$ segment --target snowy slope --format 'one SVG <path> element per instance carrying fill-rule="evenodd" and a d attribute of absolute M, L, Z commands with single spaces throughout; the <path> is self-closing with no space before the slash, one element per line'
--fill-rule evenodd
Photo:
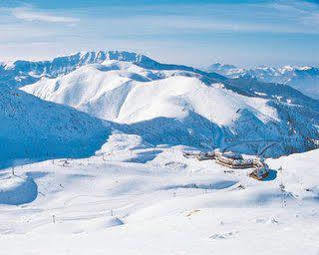
<path fill-rule="evenodd" d="M 24 87 L 21 89 L 45 100 L 71 106 L 96 117 L 118 123 L 118 130 L 139 135 L 147 142 L 153 144 L 181 144 L 193 146 L 200 148 L 229 147 L 242 152 L 255 154 L 259 152 L 270 143 L 278 144 L 269 150 L 267 156 L 277 156 L 298 151 L 305 151 L 317 147 L 319 114 L 319 102 L 311 99 L 287 86 L 279 85 L 266 85 L 256 81 L 242 79 L 228 80 L 221 83 L 216 83 L 203 73 L 192 71 L 147 69 L 130 62 L 112 60 L 108 60 L 98 64 L 86 65 L 68 74 L 53 79 L 43 78 L 38 82 Z"/>
<path fill-rule="evenodd" d="M 319 67 L 301 66 L 299 67 L 285 66 L 277 68 L 271 67 L 259 67 L 251 69 L 246 69 L 238 68 L 232 65 L 215 64 L 208 67 L 206 71 L 216 72 L 231 78 L 237 78 L 242 76 L 246 76 L 255 77 L 259 80 L 265 82 L 286 84 L 300 91 L 306 95 L 315 99 L 319 99 Z"/>
<path fill-rule="evenodd" d="M 316 254 L 319 249 L 316 236 L 319 230 L 318 225 L 318 173 L 318 150 L 267 161 L 272 169 L 271 178 L 264 182 L 259 182 L 246 176 L 250 170 L 239 170 L 232 172 L 225 172 L 226 168 L 220 166 L 211 161 L 198 161 L 194 159 L 187 159 L 182 156 L 183 147 L 159 148 L 146 148 L 134 137 L 123 134 L 114 134 L 104 146 L 104 153 L 87 159 L 46 161 L 16 168 L 16 175 L 33 178 L 38 187 L 38 195 L 32 203 L 16 206 L 6 205 L 2 200 L 0 219 L 0 243 L 4 252 L 12 254 L 24 253 L 39 254 L 98 254 L 105 253 L 128 254 L 239 254 L 285 254 Z M 126 141 L 126 145 L 118 147 L 120 141 Z M 3 173 L 9 176 L 10 170 Z"/>
<path fill-rule="evenodd" d="M 223 167 L 210 160 L 204 161 L 183 157 L 183 151 L 211 149 L 217 147 L 253 154 L 261 153 L 265 147 L 270 146 L 264 155 L 272 157 L 318 148 L 319 103 L 288 86 L 264 83 L 250 77 L 230 79 L 183 66 L 164 65 L 138 55 L 117 52 L 113 55 L 90 53 L 80 54 L 46 62 L 6 63 L 2 65 L 0 96 L 0 254 L 93 254 L 155 254 L 228 254 L 309 254 L 318 254 L 319 187 L 318 150 L 266 160 L 271 174 L 263 181 L 258 181 L 247 176 L 253 169 L 234 170 Z"/>
<path fill-rule="evenodd" d="M 211 100 L 207 100 L 207 104 L 216 102 L 226 100 L 224 104 L 219 105 L 208 105 L 205 110 L 202 105 L 197 112 L 205 118 L 209 118 L 208 108 L 224 107 L 225 112 L 223 116 L 216 116 L 216 121 L 222 124 L 229 122 L 237 109 L 244 104 L 244 100 L 248 101 L 252 100 L 251 105 L 256 104 L 257 100 L 241 97 L 235 94 L 232 94 L 243 101 L 235 107 L 230 103 L 236 101 L 230 97 L 224 98 L 219 92 L 228 92 L 220 87 L 220 83 L 212 87 L 208 87 L 202 83 L 196 73 L 183 73 L 177 72 L 147 70 L 127 62 L 113 61 L 107 61 L 102 64 L 84 66 L 69 74 L 55 79 L 43 79 L 37 83 L 21 88 L 25 91 L 43 99 L 54 102 L 71 106 L 103 119 L 111 120 L 115 120 L 121 123 L 132 123 L 152 119 L 159 116 L 166 117 L 184 117 L 187 109 L 176 109 L 177 112 L 173 111 L 180 105 L 181 108 L 187 102 L 182 102 L 184 97 L 188 97 L 197 96 L 193 100 L 188 98 L 190 106 L 200 102 L 199 98 L 203 98 L 205 93 L 212 89 L 212 96 L 217 96 Z M 181 102 L 174 101 L 173 98 L 180 98 Z M 192 94 L 192 92 L 197 92 L 197 94 Z"/>
<path fill-rule="evenodd" d="M 13 165 L 35 160 L 42 160 L 47 158 L 66 157 L 82 157 L 91 155 L 102 146 L 110 130 L 101 121 L 86 114 L 65 106 L 59 105 L 41 100 L 22 91 L 12 90 L 1 88 L 0 95 L 0 167 Z"/>

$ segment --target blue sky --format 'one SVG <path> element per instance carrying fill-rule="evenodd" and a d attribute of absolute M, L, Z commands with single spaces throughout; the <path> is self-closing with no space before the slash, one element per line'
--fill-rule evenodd
<path fill-rule="evenodd" d="M 319 1 L 285 0 L 230 0 L 182 0 L 178 1 L 160 0 L 155 1 L 147 0 L 123 1 L 108 0 L 29 0 L 25 1 L 5 0 L 0 0 L 0 60 L 17 59 L 40 59 L 77 52 L 83 50 L 113 49 L 134 51 L 145 54 L 160 61 L 170 63 L 180 63 L 197 66 L 203 66 L 216 62 L 229 63 L 241 66 L 271 65 L 275 66 L 288 64 L 299 65 L 319 65 Z"/>

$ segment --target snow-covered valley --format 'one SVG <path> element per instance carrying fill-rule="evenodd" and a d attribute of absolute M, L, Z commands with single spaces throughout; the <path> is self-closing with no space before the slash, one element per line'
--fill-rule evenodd
<path fill-rule="evenodd" d="M 191 67 L 161 64 L 147 57 L 133 53 L 105 51 L 83 53 L 41 62 L 20 61 L 2 64 L 0 74 L 0 232 L 1 254 L 239 254 L 318 254 L 319 184 L 319 102 L 286 85 L 270 84 L 244 78 L 232 79 L 213 73 L 207 73 Z M 230 169 L 211 160 L 200 161 L 182 156 L 186 152 L 215 150 L 241 152 L 245 158 L 265 157 L 269 168 L 269 175 L 260 182 L 248 176 L 253 169 Z"/>

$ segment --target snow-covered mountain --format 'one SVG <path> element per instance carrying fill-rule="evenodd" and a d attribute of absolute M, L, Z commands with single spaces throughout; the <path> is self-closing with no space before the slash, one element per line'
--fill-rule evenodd
<path fill-rule="evenodd" d="M 281 155 L 319 148 L 319 101 L 308 97 L 287 85 L 263 82 L 249 76 L 239 77 L 234 79 L 184 66 L 162 64 L 134 53 L 114 52 L 95 53 L 91 52 L 40 62 L 20 61 L 2 64 L 0 83 L 0 242 L 4 254 L 157 254 L 239 254 L 286 254 L 317 254 L 319 176 L 318 165 L 319 149 L 286 156 Z M 200 161 L 183 156 L 183 152 L 212 149 L 216 147 L 251 154 L 242 157 L 251 159 L 260 153 L 268 157 L 283 156 L 264 160 L 269 165 L 269 175 L 261 182 L 250 177 L 251 169 L 233 169 L 217 164 L 215 160 Z"/>
<path fill-rule="evenodd" d="M 319 99 L 319 67 L 301 66 L 299 67 L 285 66 L 277 68 L 271 67 L 260 67 L 249 69 L 238 68 L 232 65 L 225 65 L 217 63 L 208 67 L 205 71 L 212 72 L 216 72 L 231 78 L 245 77 L 254 77 L 261 81 L 269 83 L 279 83 L 288 85 L 300 91 L 306 95 L 315 99 Z"/>
<path fill-rule="evenodd" d="M 205 67 L 205 71 L 209 72 L 213 72 L 220 73 L 224 75 L 229 75 L 227 74 L 234 70 L 237 70 L 237 67 L 233 65 L 217 63 L 211 65 L 206 68 Z"/>
<path fill-rule="evenodd" d="M 0 88 L 0 169 L 7 166 L 17 165 L 30 161 L 48 159 L 46 158 L 75 157 L 86 157 L 92 154 L 102 146 L 109 133 L 109 127 L 101 121 L 89 115 L 66 106 L 44 101 L 22 91 Z"/>
<path fill-rule="evenodd" d="M 81 52 L 73 55 L 58 57 L 50 61 L 26 61 L 22 60 L 11 62 L 0 62 L 0 86 L 13 87 L 17 87 L 36 82 L 42 77 L 55 78 L 61 75 L 64 75 L 73 71 L 80 67 L 88 64 L 101 63 L 106 60 L 113 60 L 130 62 L 141 67 L 151 69 L 156 69 L 175 70 L 175 69 L 187 71 L 194 71 L 194 68 L 186 66 L 162 64 L 155 61 L 143 55 L 135 53 L 122 51 L 99 51 L 95 52 Z M 211 74 L 209 78 L 215 78 L 223 79 L 224 77 L 217 74 Z M 201 71 L 197 70 L 197 72 L 202 73 Z"/>
<path fill-rule="evenodd" d="M 147 142 L 154 145 L 165 144 L 175 145 L 180 144 L 209 149 L 218 147 L 227 148 L 247 153 L 255 154 L 261 152 L 264 147 L 270 144 L 275 145 L 266 152 L 266 156 L 274 156 L 312 149 L 318 147 L 319 102 L 311 99 L 288 86 L 272 84 L 266 84 L 253 79 L 240 78 L 236 79 L 229 79 L 213 73 L 206 73 L 190 67 L 182 66 L 161 64 L 146 57 L 135 55 L 131 58 L 125 57 L 127 53 L 118 53 L 117 57 L 103 61 L 99 58 L 98 63 L 69 67 L 67 72 L 62 73 L 56 78 L 44 76 L 37 82 L 21 88 L 25 91 L 45 100 L 69 106 L 98 118 L 114 122 L 118 129 L 124 132 L 139 135 Z M 88 53 L 81 56 L 92 55 L 96 56 L 101 54 Z"/>

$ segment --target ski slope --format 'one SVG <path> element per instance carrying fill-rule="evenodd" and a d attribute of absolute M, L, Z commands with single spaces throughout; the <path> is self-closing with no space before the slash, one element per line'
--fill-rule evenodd
<path fill-rule="evenodd" d="M 16 168 L 15 175 L 26 175 L 33 178 L 38 187 L 38 196 L 33 202 L 18 206 L 1 204 L 0 226 L 2 254 L 14 254 L 22 251 L 26 254 L 97 254 L 106 253 L 127 254 L 239 254 L 275 254 L 299 254 L 303 252 L 309 254 L 316 254 L 319 248 L 316 235 L 319 230 L 316 223 L 318 219 L 318 173 L 317 168 L 318 150 L 267 161 L 272 170 L 270 178 L 262 183 L 246 176 L 250 170 L 238 170 L 233 172 L 210 161 L 199 162 L 194 159 L 187 159 L 182 156 L 182 151 L 189 148 L 178 146 L 168 148 L 160 147 L 150 147 L 133 136 L 119 133 L 113 134 L 96 156 L 84 159 L 72 159 L 50 160 Z M 2 172 L 10 176 L 10 169 Z"/>
<path fill-rule="evenodd" d="M 285 85 L 264 83 L 250 78 L 231 79 L 185 66 L 161 64 L 147 57 L 133 53 L 102 51 L 81 53 L 40 62 L 19 61 L 0 64 L 0 242 L 1 254 L 126 254 L 190 254 L 318 254 L 319 210 L 318 204 L 319 102 Z M 262 182 L 248 177 L 253 169 L 232 170 L 210 161 L 202 161 L 183 157 L 183 151 L 205 151 L 215 149 L 239 151 L 248 159 L 262 153 L 270 169 L 269 176 Z"/>

